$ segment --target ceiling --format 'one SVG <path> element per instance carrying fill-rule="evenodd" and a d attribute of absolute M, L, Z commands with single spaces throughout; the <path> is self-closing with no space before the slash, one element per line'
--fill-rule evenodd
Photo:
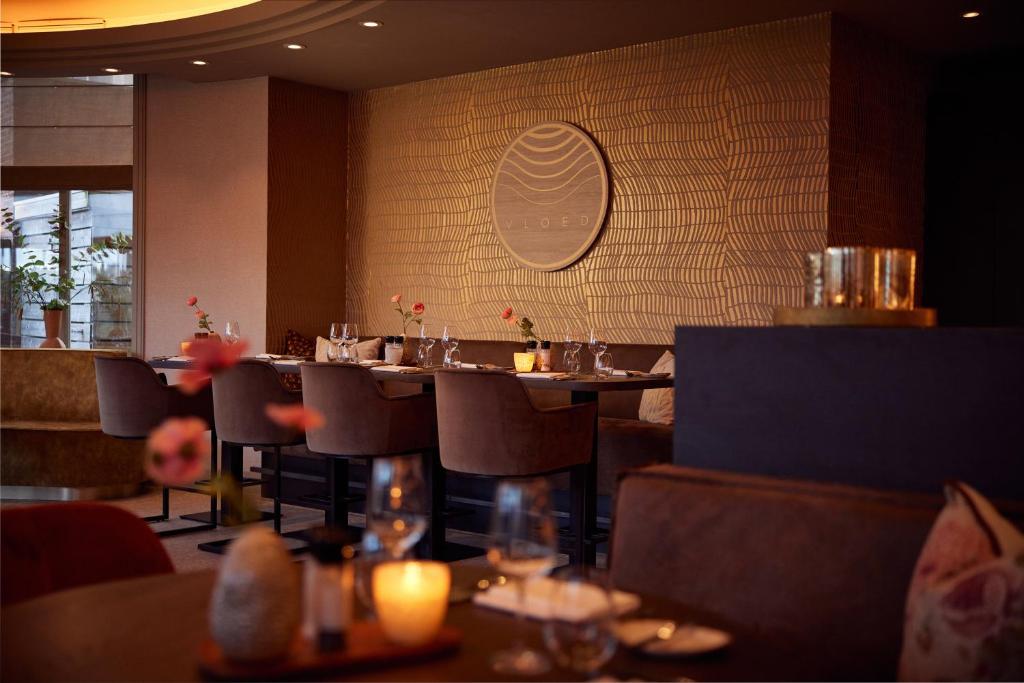
<path fill-rule="evenodd" d="M 127 0 L 4 0 L 0 5 L 0 19 L 4 31 L 69 30 L 86 30 L 143 24 L 174 20 L 231 9 L 258 1 L 254 0 L 146 0 L 142 2 Z"/>
<path fill-rule="evenodd" d="M 19 76 L 89 75 L 113 67 L 125 72 L 160 74 L 190 81 L 210 81 L 268 75 L 347 91 L 371 88 L 823 12 L 833 11 L 889 37 L 913 51 L 934 59 L 1024 46 L 1024 0 L 616 0 L 264 0 L 257 3 L 188 18 L 134 26 L 54 33 L 4 34 L 0 40 L 0 68 Z M 982 16 L 967 20 L 960 14 L 975 8 Z M 380 21 L 380 28 L 363 28 L 359 21 Z M 284 49 L 287 42 L 303 43 L 305 50 Z M 205 67 L 190 64 L 195 59 L 207 61 Z"/>

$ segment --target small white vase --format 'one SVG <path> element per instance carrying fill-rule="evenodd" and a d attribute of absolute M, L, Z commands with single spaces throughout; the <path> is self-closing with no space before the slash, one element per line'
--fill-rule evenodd
<path fill-rule="evenodd" d="M 291 558 L 280 537 L 266 527 L 252 527 L 232 543 L 221 568 L 213 593 L 209 610 L 210 633 L 221 648 L 226 658 L 237 661 L 248 661 L 272 659 L 285 654 L 294 638 L 300 621 L 300 591 L 298 574 L 291 565 Z"/>

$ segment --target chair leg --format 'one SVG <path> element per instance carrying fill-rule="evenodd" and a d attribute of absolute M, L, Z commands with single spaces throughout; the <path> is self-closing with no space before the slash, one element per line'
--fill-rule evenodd
<path fill-rule="evenodd" d="M 585 499 L 586 471 L 585 466 L 573 466 L 570 471 L 570 531 L 572 535 L 572 564 L 579 566 L 585 563 L 586 542 L 585 533 Z"/>
<path fill-rule="evenodd" d="M 326 512 L 325 525 L 334 527 L 346 528 L 348 524 L 348 502 L 349 464 L 346 459 L 331 456 L 328 460 L 328 492 L 330 499 L 329 508 Z"/>
<path fill-rule="evenodd" d="M 430 494 L 430 516 L 426 547 L 424 549 L 431 559 L 443 560 L 445 556 L 446 533 L 444 512 L 446 504 L 446 490 L 445 471 L 440 462 L 438 449 L 429 449 L 423 453 L 424 463 L 424 471 Z"/>
<path fill-rule="evenodd" d="M 280 534 L 281 529 L 281 446 L 275 446 L 274 453 L 275 458 L 274 471 L 274 531 Z"/>
<path fill-rule="evenodd" d="M 170 489 L 167 487 L 163 487 L 162 494 L 162 515 L 165 520 L 170 519 L 170 511 L 169 507 L 170 503 Z"/>
<path fill-rule="evenodd" d="M 211 487 L 218 473 L 218 441 L 215 429 L 211 429 L 211 452 L 210 475 Z M 211 490 L 210 501 L 210 522 L 215 525 L 218 523 L 218 495 L 215 490 Z"/>

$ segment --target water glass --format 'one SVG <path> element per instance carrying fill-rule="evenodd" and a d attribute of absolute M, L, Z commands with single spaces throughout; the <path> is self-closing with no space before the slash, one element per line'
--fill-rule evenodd
<path fill-rule="evenodd" d="M 611 377 L 614 373 L 614 369 L 612 355 L 606 352 L 599 355 L 595 360 L 595 375 L 600 379 Z"/>
<path fill-rule="evenodd" d="M 545 645 L 560 665 L 595 680 L 600 669 L 614 654 L 617 644 L 614 626 L 616 617 L 607 574 L 594 568 L 581 567 L 564 570 L 558 573 L 550 598 L 550 612 L 542 630 Z"/>
<path fill-rule="evenodd" d="M 432 366 L 432 349 L 436 340 L 430 336 L 429 328 L 427 324 L 422 324 L 420 328 L 420 337 L 419 346 L 417 354 L 417 365 L 422 368 L 426 368 Z"/>
<path fill-rule="evenodd" d="M 592 329 L 589 336 L 588 347 L 594 358 L 594 364 L 595 374 L 597 374 L 598 357 L 606 351 L 608 346 L 608 342 L 602 339 L 596 330 Z"/>
<path fill-rule="evenodd" d="M 453 368 L 461 368 L 461 351 L 457 348 L 453 348 L 446 352 L 445 363 L 444 367 Z"/>
<path fill-rule="evenodd" d="M 393 559 L 402 559 L 424 534 L 428 524 L 428 493 L 422 469 L 422 461 L 419 455 L 371 459 L 371 465 L 369 498 L 366 528 L 374 534 L 387 556 Z"/>
<path fill-rule="evenodd" d="M 231 321 L 226 324 L 224 339 L 227 344 L 234 344 L 241 340 L 241 336 L 240 327 L 238 321 Z"/>
<path fill-rule="evenodd" d="M 547 574 L 555 566 L 557 554 L 557 531 L 552 514 L 550 489 L 546 480 L 541 478 L 503 480 L 497 487 L 491 521 L 488 560 L 497 571 L 509 577 L 515 585 L 519 608 L 516 613 L 519 636 L 510 648 L 496 653 L 491 660 L 494 670 L 502 674 L 533 676 L 546 672 L 550 667 L 549 659 L 541 652 L 528 648 L 522 640 L 526 582 L 531 578 Z"/>
<path fill-rule="evenodd" d="M 565 372 L 571 375 L 578 375 L 581 370 L 581 363 L 578 349 L 574 350 L 567 350 L 564 352 L 563 359 L 563 367 Z"/>
<path fill-rule="evenodd" d="M 879 289 L 876 304 L 879 308 L 894 310 L 912 310 L 914 306 L 916 267 L 916 251 L 909 249 L 885 249 L 880 251 L 879 260 Z"/>
<path fill-rule="evenodd" d="M 354 346 L 358 340 L 358 328 L 356 323 L 344 323 L 342 330 L 342 343 L 344 347 L 343 359 L 349 362 L 357 362 L 358 358 Z"/>
<path fill-rule="evenodd" d="M 328 360 L 332 362 L 340 359 L 341 346 L 343 341 L 344 329 L 343 323 L 337 322 L 332 322 L 330 326 L 328 338 L 330 342 L 327 351 Z"/>
<path fill-rule="evenodd" d="M 583 335 L 579 328 L 575 325 L 570 325 L 566 327 L 563 337 L 563 342 L 566 352 L 575 353 L 581 349 L 583 344 Z"/>

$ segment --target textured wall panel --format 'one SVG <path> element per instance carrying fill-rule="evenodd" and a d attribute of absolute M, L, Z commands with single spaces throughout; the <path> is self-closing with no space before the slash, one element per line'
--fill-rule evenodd
<path fill-rule="evenodd" d="M 541 336 L 559 338 L 566 322 L 597 326 L 616 342 L 671 342 L 674 325 L 768 324 L 773 306 L 799 302 L 802 253 L 826 244 L 829 89 L 829 17 L 817 16 L 515 66 L 353 94 L 349 127 L 348 314 L 369 332 L 397 332 L 397 319 L 387 299 L 394 292 L 426 302 L 428 321 L 460 324 L 465 338 L 509 338 L 497 315 L 508 304 L 536 319 Z M 603 233 L 582 260 L 559 272 L 536 272 L 517 266 L 493 234 L 487 202 L 491 176 L 505 146 L 527 127 L 548 120 L 563 120 L 582 127 L 597 141 L 608 161 L 612 185 L 610 210 Z"/>

